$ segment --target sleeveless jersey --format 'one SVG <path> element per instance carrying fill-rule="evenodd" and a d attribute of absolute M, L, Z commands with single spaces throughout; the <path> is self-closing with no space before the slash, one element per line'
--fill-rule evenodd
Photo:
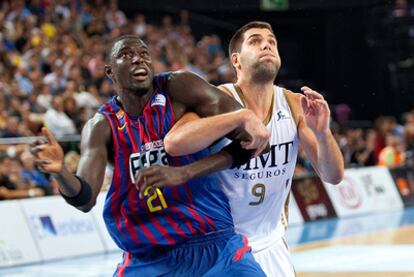
<path fill-rule="evenodd" d="M 282 88 L 274 86 L 273 109 L 270 120 L 266 127 L 271 132 L 270 141 L 270 151 L 252 160 L 238 168 L 227 170 L 217 173 L 224 190 L 229 199 L 236 231 L 247 236 L 254 252 L 259 251 L 267 247 L 275 241 L 283 237 L 287 224 L 287 220 L 284 207 L 288 200 L 291 184 L 296 162 L 298 147 L 297 127 Z M 231 92 L 236 100 L 243 105 L 243 102 L 232 84 L 223 85 Z M 217 151 L 230 141 L 224 138 L 217 145 L 213 146 L 213 151 Z"/>
<path fill-rule="evenodd" d="M 143 199 L 139 199 L 137 190 L 133 182 L 135 174 L 141 169 L 154 164 L 178 166 L 193 162 L 210 154 L 209 150 L 203 150 L 193 155 L 173 158 L 167 155 L 164 149 L 163 139 L 173 125 L 175 121 L 171 100 L 167 91 L 168 73 L 164 73 L 154 76 L 154 91 L 152 95 L 139 116 L 131 116 L 126 113 L 115 97 L 101 106 L 98 112 L 103 114 L 109 122 L 112 132 L 112 139 L 114 147 L 114 172 L 112 182 L 106 197 L 103 217 L 110 235 L 121 249 L 138 256 L 147 253 L 149 249 L 156 247 L 171 246 L 184 242 L 191 237 L 233 227 L 229 203 L 216 178 L 212 176 L 194 179 L 180 186 L 146 191 Z"/>

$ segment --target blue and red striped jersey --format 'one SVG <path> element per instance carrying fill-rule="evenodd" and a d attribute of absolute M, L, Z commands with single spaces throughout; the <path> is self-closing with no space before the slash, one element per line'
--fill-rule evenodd
<path fill-rule="evenodd" d="M 107 118 L 111 127 L 114 147 L 114 175 L 106 199 L 104 210 L 104 219 L 108 230 L 114 240 L 120 248 L 135 255 L 145 254 L 150 248 L 158 246 L 170 246 L 181 243 L 194 236 L 228 228 L 233 226 L 229 203 L 218 182 L 214 176 L 196 178 L 180 186 L 146 191 L 143 199 L 139 199 L 137 190 L 133 183 L 136 174 L 141 169 L 156 164 L 178 166 L 187 164 L 206 156 L 211 153 L 206 149 L 195 154 L 178 157 L 171 157 L 164 151 L 163 138 L 175 123 L 175 119 L 167 87 L 168 73 L 163 73 L 154 76 L 153 93 L 140 115 L 134 117 L 126 113 L 115 97 L 100 107 L 99 111 Z"/>

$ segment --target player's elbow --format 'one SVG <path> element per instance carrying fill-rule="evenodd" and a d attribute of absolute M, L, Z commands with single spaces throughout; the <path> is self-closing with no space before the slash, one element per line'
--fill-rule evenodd
<path fill-rule="evenodd" d="M 169 155 L 174 157 L 176 156 L 183 155 L 183 153 L 181 153 L 180 145 L 179 141 L 176 137 L 167 135 L 164 139 L 164 146 L 165 150 Z"/>

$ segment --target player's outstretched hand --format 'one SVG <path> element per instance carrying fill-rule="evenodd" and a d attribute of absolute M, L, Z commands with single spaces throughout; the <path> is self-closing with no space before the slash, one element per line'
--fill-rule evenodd
<path fill-rule="evenodd" d="M 305 96 L 301 98 L 301 103 L 304 115 L 304 118 L 307 124 L 312 130 L 316 136 L 325 134 L 329 129 L 330 116 L 330 112 L 328 104 L 322 95 L 308 87 L 304 86 L 301 89 Z"/>
<path fill-rule="evenodd" d="M 39 141 L 33 146 L 31 147 L 30 151 L 35 158 L 36 165 L 44 172 L 53 173 L 60 173 L 63 168 L 63 163 L 64 155 L 63 151 L 61 147 L 55 138 L 52 134 L 47 128 L 43 127 L 42 129 L 42 133 L 46 138 L 48 142 Z"/>
<path fill-rule="evenodd" d="M 177 186 L 182 184 L 187 181 L 189 177 L 186 171 L 185 167 L 172 167 L 168 166 L 152 165 L 154 166 L 140 170 L 135 177 L 135 185 L 139 193 L 140 198 L 142 198 L 147 187 L 158 188 L 169 186 Z"/>

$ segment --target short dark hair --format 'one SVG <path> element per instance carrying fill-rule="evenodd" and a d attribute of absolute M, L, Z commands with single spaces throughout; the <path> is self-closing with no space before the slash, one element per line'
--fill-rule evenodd
<path fill-rule="evenodd" d="M 260 21 L 253 21 L 246 24 L 237 30 L 231 39 L 229 45 L 229 50 L 228 48 L 229 53 L 229 57 L 231 57 L 232 53 L 236 52 L 240 52 L 242 43 L 243 41 L 243 37 L 244 33 L 250 29 L 254 28 L 267 29 L 271 31 L 273 34 L 273 30 L 270 24 L 266 22 Z"/>
<path fill-rule="evenodd" d="M 123 35 L 119 37 L 118 37 L 112 41 L 106 51 L 106 55 L 105 60 L 108 62 L 106 63 L 110 63 L 111 56 L 113 49 L 113 48 L 117 42 L 128 39 L 136 39 L 142 42 L 143 43 L 145 43 L 140 37 L 136 35 L 126 34 L 127 35 Z"/>

